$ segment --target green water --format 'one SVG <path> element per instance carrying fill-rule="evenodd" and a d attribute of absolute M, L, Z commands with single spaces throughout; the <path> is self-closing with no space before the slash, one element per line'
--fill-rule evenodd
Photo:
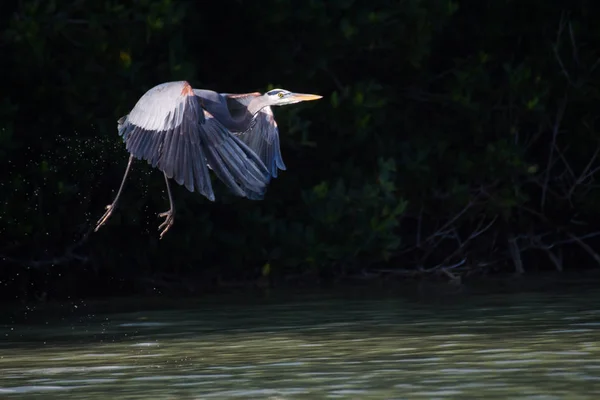
<path fill-rule="evenodd" d="M 500 296 L 426 304 L 401 300 L 345 300 L 319 299 L 273 304 L 247 304 L 212 306 L 205 303 L 178 309 L 113 314 L 81 313 L 82 303 L 76 315 L 24 323 L 8 323 L 2 326 L 0 345 L 0 398 L 7 399 L 383 399 L 464 399 L 498 398 L 569 399 L 600 398 L 600 295 L 573 293 L 564 295 L 537 294 Z"/>

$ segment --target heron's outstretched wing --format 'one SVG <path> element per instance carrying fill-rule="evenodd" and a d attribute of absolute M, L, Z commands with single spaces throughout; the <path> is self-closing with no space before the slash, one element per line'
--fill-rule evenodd
<path fill-rule="evenodd" d="M 155 87 L 142 96 L 130 113 L 119 120 L 118 129 L 126 145 L 127 150 L 136 158 L 147 160 L 153 167 L 157 167 L 180 185 L 184 185 L 190 191 L 197 191 L 212 201 L 215 199 L 207 164 L 222 181 L 237 195 L 253 199 L 261 199 L 266 191 L 266 187 L 270 179 L 269 172 L 258 156 L 244 143 L 228 131 L 209 113 L 201 107 L 189 84 L 184 81 L 164 83 Z"/>
<path fill-rule="evenodd" d="M 273 114 L 271 107 L 267 106 L 260 111 L 254 120 L 251 128 L 244 132 L 233 132 L 257 154 L 266 166 L 272 177 L 277 177 L 278 170 L 287 170 L 282 158 L 280 147 L 278 127 Z M 242 108 L 246 108 L 252 99 L 261 93 L 256 93 L 235 94 L 221 93 L 226 98 L 228 107 L 233 114 Z"/>

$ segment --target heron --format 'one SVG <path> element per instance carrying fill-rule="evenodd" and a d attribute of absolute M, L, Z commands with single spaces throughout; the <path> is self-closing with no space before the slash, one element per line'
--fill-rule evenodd
<path fill-rule="evenodd" d="M 198 192 L 211 201 L 215 201 L 209 169 L 224 183 L 233 194 L 253 200 L 261 200 L 271 179 L 277 177 L 278 170 L 286 170 L 280 151 L 278 127 L 270 106 L 280 106 L 320 99 L 321 95 L 296 93 L 283 89 L 273 89 L 263 94 L 257 92 L 236 94 L 222 93 L 204 89 L 195 89 L 186 81 L 165 82 L 151 88 L 140 98 L 131 111 L 117 121 L 118 133 L 122 138 L 130 155 L 120 186 L 112 203 L 106 206 L 106 211 L 96 224 L 95 231 L 105 224 L 115 210 L 134 159 L 145 160 L 153 167 L 163 172 L 170 206 L 169 210 L 157 215 L 165 219 L 158 227 L 161 239 L 174 223 L 175 209 L 169 179 L 193 192 Z"/>

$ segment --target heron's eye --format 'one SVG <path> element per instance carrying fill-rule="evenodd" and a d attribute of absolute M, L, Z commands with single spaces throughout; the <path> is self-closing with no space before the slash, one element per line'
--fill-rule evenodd
<path fill-rule="evenodd" d="M 278 93 L 278 97 L 281 98 L 285 97 L 284 96 L 284 94 L 285 93 L 282 92 Z"/>

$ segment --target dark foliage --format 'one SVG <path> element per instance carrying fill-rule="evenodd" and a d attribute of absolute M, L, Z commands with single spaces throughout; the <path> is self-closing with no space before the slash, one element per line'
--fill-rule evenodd
<path fill-rule="evenodd" d="M 600 163 L 598 130 L 600 31 L 591 2 L 411 0 L 402 2 L 341 0 L 296 2 L 289 0 L 202 2 L 162 0 L 112 1 L 20 0 L 0 6 L 3 83 L 0 101 L 0 287 L 5 298 L 46 294 L 50 296 L 109 294 L 171 288 L 207 291 L 229 281 L 268 279 L 271 284 L 378 276 L 441 276 L 454 280 L 474 273 L 598 267 L 600 257 L 595 251 L 600 194 L 595 180 Z M 264 91 L 274 86 L 326 96 L 318 102 L 276 109 L 286 170 L 271 184 L 265 200 L 258 203 L 234 197 L 216 183 L 216 204 L 176 186 L 174 192 L 178 215 L 173 229 L 159 242 L 156 215 L 168 207 L 161 174 L 138 160 L 115 216 L 97 233 L 88 233 L 116 191 L 128 156 L 116 131 L 116 120 L 128 112 L 145 90 L 164 81 L 186 79 L 196 87 L 228 92 Z"/>

